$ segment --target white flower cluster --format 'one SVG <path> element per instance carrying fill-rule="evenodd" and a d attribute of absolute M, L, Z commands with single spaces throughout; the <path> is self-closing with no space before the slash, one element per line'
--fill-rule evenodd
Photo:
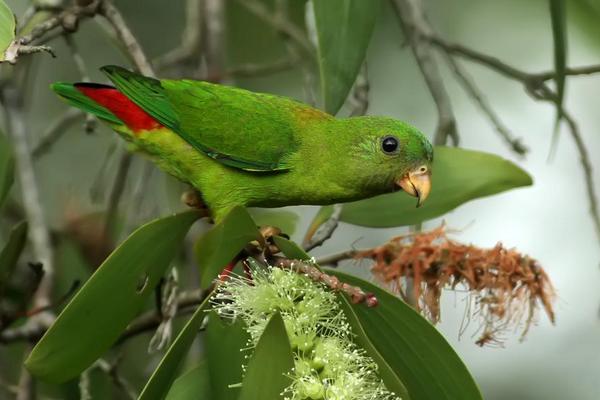
<path fill-rule="evenodd" d="M 281 313 L 294 354 L 295 368 L 288 373 L 293 383 L 283 392 L 287 400 L 389 400 L 399 398 L 387 390 L 377 374 L 377 364 L 361 349 L 352 341 L 351 329 L 337 302 L 335 294 L 325 290 L 324 285 L 313 281 L 307 277 L 290 270 L 270 267 L 266 269 L 253 265 L 253 281 L 238 277 L 233 277 L 221 286 L 213 302 L 213 307 L 220 315 L 234 319 L 241 318 L 245 323 L 251 338 L 251 345 L 255 346 L 271 317 L 277 310 Z"/>

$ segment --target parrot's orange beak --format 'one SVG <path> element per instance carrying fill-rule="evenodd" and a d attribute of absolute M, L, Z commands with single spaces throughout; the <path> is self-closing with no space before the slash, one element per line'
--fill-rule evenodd
<path fill-rule="evenodd" d="M 409 172 L 401 178 L 396 181 L 396 184 L 402 188 L 409 195 L 417 197 L 417 207 L 420 207 L 429 195 L 431 188 L 431 173 L 429 167 L 423 165 Z"/>

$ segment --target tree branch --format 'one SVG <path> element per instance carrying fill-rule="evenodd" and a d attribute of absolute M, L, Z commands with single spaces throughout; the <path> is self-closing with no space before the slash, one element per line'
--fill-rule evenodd
<path fill-rule="evenodd" d="M 48 153 L 56 142 L 66 133 L 71 125 L 84 117 L 84 113 L 77 109 L 71 108 L 52 122 L 42 134 L 38 144 L 35 147 L 32 153 L 33 160 L 36 160 Z"/>
<path fill-rule="evenodd" d="M 478 105 L 480 109 L 494 127 L 503 140 L 507 143 L 514 152 L 523 157 L 528 151 L 527 147 L 522 143 L 520 138 L 515 138 L 508 128 L 502 122 L 491 107 L 484 95 L 456 60 L 450 54 L 446 53 L 445 58 L 455 75 L 457 79 L 467 93 L 474 101 Z"/>
<path fill-rule="evenodd" d="M 432 29 L 426 18 L 421 0 L 394 0 L 393 4 L 400 20 L 404 31 L 409 40 L 413 53 L 436 105 L 438 113 L 438 124 L 434 139 L 435 145 L 443 145 L 447 143 L 448 138 L 452 139 L 454 145 L 459 145 L 459 139 L 455 118 L 452 109 L 450 98 L 446 90 L 440 73 L 434 58 L 428 38 L 432 34 Z"/>
<path fill-rule="evenodd" d="M 120 13 L 110 0 L 102 0 L 98 9 L 98 13 L 102 15 L 109 23 L 113 28 L 117 37 L 125 47 L 127 53 L 131 58 L 137 70 L 144 75 L 154 77 L 155 75 L 154 71 L 151 65 L 137 40 L 133 34 Z"/>

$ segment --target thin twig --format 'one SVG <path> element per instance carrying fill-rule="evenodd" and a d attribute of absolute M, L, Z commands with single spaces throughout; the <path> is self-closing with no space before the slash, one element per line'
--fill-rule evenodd
<path fill-rule="evenodd" d="M 272 62 L 262 64 L 248 63 L 229 68 L 226 72 L 226 76 L 241 77 L 251 77 L 267 75 L 287 70 L 293 68 L 299 61 L 298 57 L 289 56 Z"/>
<path fill-rule="evenodd" d="M 393 4 L 400 20 L 404 31 L 409 40 L 413 53 L 437 108 L 438 114 L 438 124 L 434 139 L 435 145 L 443 145 L 447 143 L 448 138 L 452 139 L 454 145 L 459 145 L 459 139 L 455 118 L 452 109 L 450 98 L 446 90 L 429 42 L 427 38 L 431 35 L 432 29 L 427 20 L 421 0 L 394 0 Z"/>
<path fill-rule="evenodd" d="M 365 292 L 360 287 L 351 285 L 341 281 L 336 277 L 323 272 L 312 263 L 304 261 L 277 257 L 273 261 L 273 265 L 282 268 L 287 268 L 307 276 L 312 280 L 316 282 L 320 282 L 324 284 L 332 290 L 344 293 L 350 298 L 353 304 L 358 304 L 363 303 L 368 307 L 374 307 L 378 305 L 378 301 L 373 293 Z"/>
<path fill-rule="evenodd" d="M 41 200 L 26 131 L 25 118 L 23 114 L 23 101 L 21 91 L 13 86 L 7 86 L 2 93 L 2 98 L 6 111 L 6 122 L 8 130 L 12 138 L 17 165 L 18 176 L 23 194 L 22 198 L 27 219 L 29 223 L 29 229 L 35 260 L 43 264 L 44 275 L 32 302 L 34 307 L 41 307 L 50 303 L 51 290 L 54 277 L 53 253 L 48 226 L 47 226 Z"/>
<path fill-rule="evenodd" d="M 503 140 L 507 143 L 514 152 L 523 157 L 528 151 L 527 147 L 522 143 L 521 138 L 515 138 L 508 128 L 499 118 L 491 107 L 484 95 L 479 89 L 459 63 L 449 54 L 445 52 L 446 60 L 460 83 L 464 89 L 471 97 L 483 113 L 489 120 Z"/>
<path fill-rule="evenodd" d="M 118 359 L 110 363 L 102 359 L 98 359 L 94 365 L 96 367 L 100 369 L 108 375 L 112 381 L 115 386 L 119 389 L 130 399 L 134 400 L 138 398 L 138 395 L 130 383 L 121 376 L 118 372 L 118 368 L 120 364 Z"/>
<path fill-rule="evenodd" d="M 576 67 L 566 68 L 565 71 L 565 75 L 570 76 L 590 75 L 600 73 L 600 65 L 589 65 L 587 66 Z M 548 71 L 546 72 L 531 74 L 538 79 L 544 81 L 553 79 L 556 75 L 556 71 Z"/>
<path fill-rule="evenodd" d="M 365 115 L 368 109 L 369 105 L 369 95 L 370 87 L 368 77 L 367 65 L 365 61 L 356 80 L 351 100 L 353 107 L 350 113 L 351 117 L 357 116 L 361 116 Z"/>
<path fill-rule="evenodd" d="M 307 240 L 303 245 L 304 250 L 308 252 L 316 247 L 320 246 L 327 240 L 331 237 L 338 226 L 342 210 L 342 204 L 335 204 L 333 207 L 333 211 L 329 219 L 322 224 L 312 237 Z"/>
<path fill-rule="evenodd" d="M 204 5 L 202 0 L 186 0 L 186 11 L 185 15 L 186 21 L 184 30 L 181 39 L 180 45 L 174 49 L 156 59 L 154 62 L 157 70 L 164 70 L 174 66 L 192 61 L 198 61 L 202 52 L 202 37 L 203 23 L 202 12 Z"/>
<path fill-rule="evenodd" d="M 100 14 L 108 21 L 115 31 L 117 37 L 125 47 L 127 53 L 136 67 L 138 71 L 144 75 L 154 77 L 155 75 L 154 71 L 139 43 L 131 31 L 129 27 L 120 13 L 110 0 L 102 0 L 98 9 L 98 13 Z"/>
<path fill-rule="evenodd" d="M 204 30 L 203 44 L 206 73 L 201 75 L 207 76 L 209 81 L 220 82 L 225 78 L 223 73 L 224 69 L 224 58 L 226 42 L 225 37 L 225 10 L 226 2 L 219 0 L 204 0 L 204 13 L 203 24 Z"/>
<path fill-rule="evenodd" d="M 5 344 L 17 342 L 29 342 L 34 343 L 38 341 L 49 327 L 51 321 L 46 321 L 46 324 L 38 324 L 26 323 L 21 326 L 4 330 L 0 332 L 0 343 Z M 118 340 L 116 344 L 117 345 L 133 337 L 157 328 L 161 322 L 162 318 L 157 310 L 152 310 L 139 316 L 133 320 L 125 331 Z M 202 290 L 198 289 L 189 291 L 183 291 L 178 295 L 177 306 L 177 316 L 187 315 L 194 309 L 190 308 L 203 302 L 213 289 L 211 287 L 207 290 Z"/>
<path fill-rule="evenodd" d="M 15 400 L 35 400 L 35 382 L 32 376 L 26 368 L 22 365 L 18 386 L 18 392 Z"/>
<path fill-rule="evenodd" d="M 70 126 L 80 119 L 84 117 L 84 113 L 77 109 L 71 108 L 53 121 L 42 134 L 38 144 L 35 147 L 32 153 L 33 160 L 36 160 L 48 153 L 56 142 L 67 132 Z"/>
<path fill-rule="evenodd" d="M 315 84 L 316 80 L 314 67 L 312 58 L 302 57 L 303 49 L 300 43 L 297 42 L 288 32 L 278 29 L 278 32 L 284 43 L 289 57 L 292 59 L 296 59 L 300 60 L 299 65 L 303 80 L 304 98 L 306 103 L 315 106 L 317 103 L 317 96 L 315 90 Z M 284 0 L 277 0 L 275 3 L 275 11 L 272 16 L 273 20 L 282 21 L 280 24 L 284 26 L 293 26 L 289 13 L 289 2 Z M 307 37 L 303 33 L 302 37 Z"/>
<path fill-rule="evenodd" d="M 124 192 L 127 179 L 132 161 L 132 153 L 126 150 L 123 150 L 119 162 L 118 168 L 108 202 L 104 230 L 104 235 L 110 235 L 114 234 L 114 229 L 118 216 L 119 204 Z"/>
<path fill-rule="evenodd" d="M 302 49 L 304 53 L 312 59 L 315 58 L 314 48 L 303 31 L 289 20 L 280 18 L 277 18 L 275 14 L 269 10 L 265 3 L 254 0 L 238 0 L 238 3 L 265 22 L 271 25 L 277 31 L 287 36 L 292 40 Z"/>
<path fill-rule="evenodd" d="M 580 156 L 580 163 L 584 173 L 586 188 L 588 196 L 590 213 L 592 217 L 594 226 L 599 242 L 600 240 L 600 213 L 598 209 L 597 198 L 595 191 L 595 184 L 593 178 L 593 173 L 588 151 L 584 143 L 577 124 L 571 114 L 563 109 L 562 112 L 563 117 L 568 124 L 570 133 L 573 138 Z"/>
<path fill-rule="evenodd" d="M 75 41 L 71 35 L 64 35 L 65 42 L 71 53 L 73 60 L 83 82 L 89 82 L 90 78 L 88 72 L 85 62 L 78 49 L 77 45 Z M 95 129 L 97 120 L 91 113 L 85 113 L 85 131 L 92 134 Z"/>
<path fill-rule="evenodd" d="M 352 259 L 358 254 L 366 250 L 358 250 L 353 249 L 347 250 L 342 252 L 318 258 L 315 261 L 316 264 L 326 266 L 324 265 L 331 266 L 336 266 L 342 261 Z"/>
<path fill-rule="evenodd" d="M 130 338 L 157 328 L 162 321 L 162 317 L 157 310 L 152 310 L 138 317 L 130 323 L 127 329 L 121 336 L 117 342 L 117 345 L 122 343 Z M 198 289 L 190 291 L 181 292 L 178 296 L 177 305 L 177 316 L 186 315 L 192 311 L 191 307 L 202 303 L 212 292 L 212 287 L 206 290 L 202 290 Z"/>

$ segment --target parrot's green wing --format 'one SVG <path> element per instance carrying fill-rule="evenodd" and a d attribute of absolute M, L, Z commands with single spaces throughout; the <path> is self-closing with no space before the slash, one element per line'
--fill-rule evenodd
<path fill-rule="evenodd" d="M 195 148 L 223 164 L 248 171 L 284 171 L 290 168 L 286 161 L 286 157 L 297 149 L 299 144 L 296 135 L 298 114 L 309 107 L 289 99 L 265 94 L 259 94 L 236 88 L 221 86 L 199 81 L 179 80 L 158 80 L 142 76 L 118 67 L 110 66 L 102 68 L 120 91 L 161 123 L 178 134 Z"/>

